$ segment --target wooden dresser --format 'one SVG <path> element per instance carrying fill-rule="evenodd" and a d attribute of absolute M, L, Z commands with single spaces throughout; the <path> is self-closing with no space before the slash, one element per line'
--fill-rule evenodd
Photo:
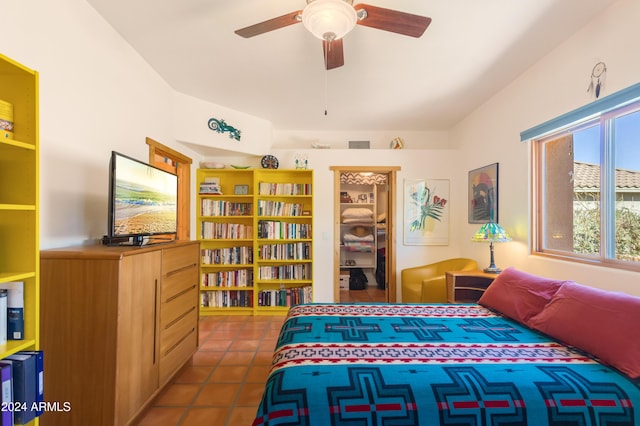
<path fill-rule="evenodd" d="M 139 247 L 82 246 L 41 251 L 41 346 L 45 355 L 45 397 L 47 401 L 69 402 L 71 409 L 67 412 L 45 412 L 41 418 L 41 425 L 128 425 L 137 417 L 180 368 L 189 360 L 198 347 L 199 242 L 195 241 L 177 241 L 172 243 Z"/>

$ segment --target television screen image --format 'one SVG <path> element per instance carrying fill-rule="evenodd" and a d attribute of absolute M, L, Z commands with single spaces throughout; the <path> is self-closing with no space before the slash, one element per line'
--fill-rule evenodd
<path fill-rule="evenodd" d="M 109 229 L 111 237 L 144 236 L 163 234 L 175 234 L 177 225 L 177 176 L 155 167 L 113 151 L 111 162 L 110 195 L 110 221 Z"/>

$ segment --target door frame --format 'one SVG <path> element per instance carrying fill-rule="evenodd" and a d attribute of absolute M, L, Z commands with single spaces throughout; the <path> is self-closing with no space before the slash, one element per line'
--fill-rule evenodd
<path fill-rule="evenodd" d="M 180 240 L 191 240 L 190 229 L 190 212 L 191 198 L 190 193 L 191 183 L 190 183 L 192 159 L 185 155 L 148 137 L 147 136 L 146 142 L 149 147 L 149 164 L 153 165 L 178 176 L 178 191 L 177 202 L 178 206 L 177 219 L 177 232 L 176 237 Z"/>
<path fill-rule="evenodd" d="M 340 225 L 340 173 L 349 172 L 357 173 L 362 172 L 368 172 L 384 174 L 388 175 L 388 192 L 386 225 L 387 223 L 386 257 L 385 261 L 388 284 L 386 290 L 386 302 L 395 303 L 397 291 L 396 282 L 396 252 L 395 248 L 396 242 L 396 206 L 397 172 L 402 168 L 399 166 L 330 166 L 330 170 L 334 171 L 334 199 L 333 203 L 334 207 L 334 257 L 333 261 L 334 269 L 334 302 L 340 302 Z"/>

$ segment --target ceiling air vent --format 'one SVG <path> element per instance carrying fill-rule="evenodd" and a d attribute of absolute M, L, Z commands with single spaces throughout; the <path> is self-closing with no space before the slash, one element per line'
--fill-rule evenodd
<path fill-rule="evenodd" d="M 370 141 L 348 141 L 348 148 L 351 149 L 370 149 Z"/>

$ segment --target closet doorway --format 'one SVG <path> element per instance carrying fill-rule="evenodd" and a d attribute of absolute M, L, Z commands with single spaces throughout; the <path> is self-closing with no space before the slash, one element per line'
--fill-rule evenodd
<path fill-rule="evenodd" d="M 396 302 L 395 257 L 395 224 L 396 174 L 400 167 L 378 166 L 333 166 L 329 168 L 334 172 L 334 301 L 339 303 L 362 302 Z"/>

